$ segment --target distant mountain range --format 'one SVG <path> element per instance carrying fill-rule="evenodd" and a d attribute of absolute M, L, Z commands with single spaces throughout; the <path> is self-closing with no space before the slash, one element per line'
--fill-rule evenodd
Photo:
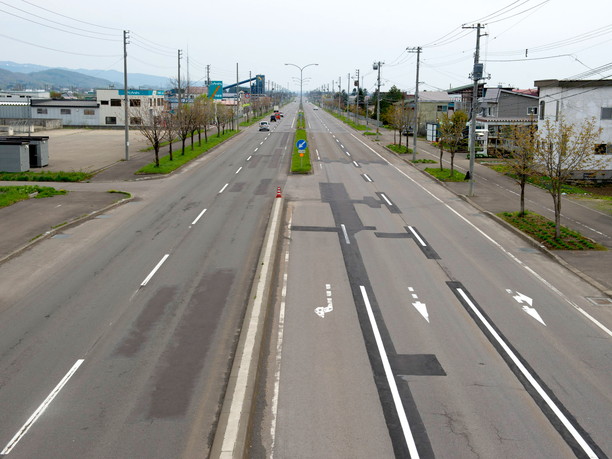
<path fill-rule="evenodd" d="M 0 89 L 12 89 L 16 88 L 33 89 L 46 89 L 61 90 L 67 88 L 76 88 L 84 90 L 107 88 L 111 86 L 123 88 L 123 73 L 112 70 L 98 70 L 55 68 L 31 64 L 23 64 L 7 61 L 0 61 Z M 133 88 L 167 89 L 170 84 L 170 78 L 144 74 L 128 72 L 128 85 Z"/>

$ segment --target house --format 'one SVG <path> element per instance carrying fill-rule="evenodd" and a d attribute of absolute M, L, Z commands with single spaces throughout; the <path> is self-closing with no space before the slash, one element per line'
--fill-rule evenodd
<path fill-rule="evenodd" d="M 589 118 L 595 118 L 598 128 L 602 128 L 602 133 L 596 144 L 596 154 L 603 163 L 603 170 L 597 172 L 589 171 L 575 171 L 574 178 L 583 179 L 612 180 L 612 80 L 562 80 L 551 79 L 534 81 L 539 90 L 538 128 L 542 129 L 546 120 L 556 122 L 563 118 L 566 122 L 580 124 Z"/>
<path fill-rule="evenodd" d="M 509 126 L 526 125 L 536 122 L 538 103 L 537 90 L 519 90 L 511 88 L 504 88 L 499 86 L 495 88 L 484 88 L 482 97 L 479 98 L 479 108 L 476 123 L 477 142 L 489 154 L 500 147 L 504 129 Z"/>
<path fill-rule="evenodd" d="M 444 113 L 451 113 L 455 108 L 455 103 L 446 91 L 424 91 L 419 93 L 418 98 L 418 120 L 417 135 L 425 135 L 428 125 L 437 124 L 440 116 Z M 407 116 L 408 120 L 414 120 L 414 113 L 415 95 L 408 95 L 406 101 L 396 102 L 399 104 L 406 104 L 408 108 L 409 112 Z"/>

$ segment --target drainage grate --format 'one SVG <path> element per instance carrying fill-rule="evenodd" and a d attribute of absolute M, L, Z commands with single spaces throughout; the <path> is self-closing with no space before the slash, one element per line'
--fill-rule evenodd
<path fill-rule="evenodd" d="M 594 304 L 598 306 L 612 306 L 612 298 L 606 297 L 587 297 L 588 300 Z"/>

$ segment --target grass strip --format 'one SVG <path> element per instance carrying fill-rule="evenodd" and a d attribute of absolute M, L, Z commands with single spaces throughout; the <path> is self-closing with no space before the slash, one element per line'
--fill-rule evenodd
<path fill-rule="evenodd" d="M 301 157 L 298 149 L 296 145 L 297 141 L 302 140 L 307 140 L 307 134 L 305 129 L 301 128 L 296 128 L 293 146 L 293 150 L 291 164 L 291 172 L 298 174 L 305 174 L 309 173 L 312 169 L 312 165 L 310 160 L 309 147 L 307 147 Z"/>
<path fill-rule="evenodd" d="M 139 169 L 135 174 L 166 174 L 173 171 L 211 149 L 221 143 L 235 135 L 239 131 L 233 130 L 227 130 L 218 137 L 215 135 L 209 137 L 207 142 L 202 141 L 201 144 L 194 144 L 193 151 L 190 146 L 186 146 L 184 154 L 181 153 L 180 149 L 173 152 L 173 159 L 171 162 L 168 154 L 160 158 L 160 163 L 159 167 L 153 162 Z"/>
<path fill-rule="evenodd" d="M 458 170 L 453 170 L 453 176 L 450 175 L 450 169 L 442 168 L 444 169 L 436 168 L 425 168 L 424 171 L 441 181 L 450 182 L 462 182 L 466 181 L 465 174 L 457 171 Z"/>
<path fill-rule="evenodd" d="M 0 172 L 0 180 L 5 181 L 33 181 L 56 182 L 78 182 L 90 179 L 93 174 L 81 171 L 77 172 L 53 171 L 43 171 L 39 172 L 29 171 L 23 172 Z"/>
<path fill-rule="evenodd" d="M 607 250 L 605 247 L 583 236 L 578 232 L 561 225 L 561 236 L 558 240 L 555 236 L 555 223 L 552 221 L 536 213 L 528 212 L 521 216 L 519 212 L 503 212 L 496 215 L 501 218 L 522 232 L 530 236 L 542 244 L 548 249 L 555 250 Z"/>
<path fill-rule="evenodd" d="M 406 146 L 402 145 L 401 146 L 396 144 L 389 144 L 391 145 L 387 145 L 387 148 L 399 154 L 405 154 L 410 153 L 410 155 L 413 151 L 412 149 Z"/>
<path fill-rule="evenodd" d="M 65 190 L 57 190 L 51 187 L 45 187 L 34 185 L 27 185 L 25 186 L 6 186 L 0 187 L 0 208 L 9 206 L 18 202 L 32 198 L 41 198 L 50 197 L 56 195 L 63 195 L 68 192 Z"/>

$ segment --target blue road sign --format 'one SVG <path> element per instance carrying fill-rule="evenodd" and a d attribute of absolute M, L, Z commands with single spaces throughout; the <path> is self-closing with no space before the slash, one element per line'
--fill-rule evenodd
<path fill-rule="evenodd" d="M 223 84 L 222 81 L 211 81 L 208 87 L 208 96 L 209 98 L 218 99 L 223 99 L 223 92 L 222 88 Z"/>
<path fill-rule="evenodd" d="M 297 146 L 298 150 L 305 150 L 307 146 L 307 141 L 305 140 L 298 140 L 296 143 L 296 148 Z"/>

